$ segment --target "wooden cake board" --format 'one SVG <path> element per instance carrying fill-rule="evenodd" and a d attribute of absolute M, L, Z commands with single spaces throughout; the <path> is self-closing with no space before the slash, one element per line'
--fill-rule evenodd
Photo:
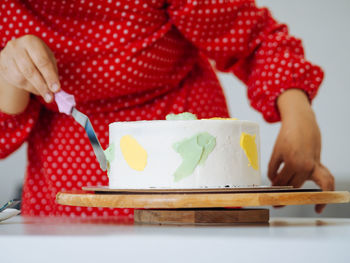
<path fill-rule="evenodd" d="M 159 189 L 147 189 L 143 190 L 127 189 L 109 189 L 105 187 L 85 187 L 82 189 L 90 191 L 61 192 L 56 195 L 56 203 L 63 205 L 94 207 L 127 208 L 134 208 L 134 217 L 135 223 L 142 224 L 189 224 L 200 225 L 204 224 L 208 225 L 223 224 L 265 224 L 269 222 L 269 209 L 227 209 L 235 207 L 248 207 L 293 205 L 316 204 L 345 203 L 350 202 L 350 193 L 347 191 L 322 191 L 318 189 L 296 189 L 288 187 L 238 188 L 200 189 Z"/>

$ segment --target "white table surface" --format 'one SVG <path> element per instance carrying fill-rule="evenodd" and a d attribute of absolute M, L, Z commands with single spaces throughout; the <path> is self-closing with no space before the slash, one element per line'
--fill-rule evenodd
<path fill-rule="evenodd" d="M 109 220 L 98 221 L 63 219 L 23 218 L 19 216 L 0 223 L 0 262 L 118 262 L 200 262 L 302 262 L 350 262 L 350 219 L 284 218 L 271 218 L 269 225 L 204 226 L 157 226 L 122 224 Z"/>

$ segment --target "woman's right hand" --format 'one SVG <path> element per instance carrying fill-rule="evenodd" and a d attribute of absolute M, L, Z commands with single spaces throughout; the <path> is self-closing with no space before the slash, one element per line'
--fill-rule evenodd
<path fill-rule="evenodd" d="M 43 97 L 46 102 L 49 103 L 53 100 L 53 93 L 59 91 L 60 86 L 56 61 L 52 51 L 50 49 L 41 39 L 33 35 L 26 35 L 19 38 L 9 41 L 5 47 L 0 53 L 0 77 L 9 84 L 14 87 Z"/>

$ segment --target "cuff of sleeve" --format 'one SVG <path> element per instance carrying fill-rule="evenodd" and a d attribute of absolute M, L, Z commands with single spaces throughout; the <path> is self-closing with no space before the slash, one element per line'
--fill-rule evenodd
<path fill-rule="evenodd" d="M 277 99 L 285 90 L 297 88 L 303 90 L 308 96 L 310 103 L 316 95 L 324 76 L 324 74 L 321 68 L 306 61 L 302 58 L 296 58 L 292 59 L 287 62 L 285 58 L 289 56 L 287 52 L 282 59 L 276 59 L 274 64 L 267 65 L 263 66 L 268 70 L 259 70 L 259 72 L 255 72 L 255 75 L 248 84 L 248 96 L 251 101 L 252 106 L 263 114 L 264 119 L 268 122 L 275 122 L 280 121 L 280 114 L 277 105 Z"/>
<path fill-rule="evenodd" d="M 31 98 L 26 109 L 22 112 L 17 114 L 9 114 L 4 112 L 0 110 L 0 127 L 5 125 L 6 126 L 7 126 L 6 122 L 13 120 L 20 120 L 28 117 L 28 113 L 37 113 L 40 107 L 40 103 L 36 100 L 37 99 Z"/>
<path fill-rule="evenodd" d="M 21 116 L 26 110 L 24 112 L 17 114 L 9 114 L 4 112 L 0 110 L 0 123 L 2 122 L 6 122 L 7 120 L 17 118 Z"/>

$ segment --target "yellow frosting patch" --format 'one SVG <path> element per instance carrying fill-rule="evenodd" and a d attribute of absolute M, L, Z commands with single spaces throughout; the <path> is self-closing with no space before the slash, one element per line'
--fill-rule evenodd
<path fill-rule="evenodd" d="M 240 141 L 240 145 L 241 147 L 244 151 L 247 157 L 249 162 L 253 169 L 257 170 L 259 169 L 258 156 L 257 146 L 255 142 L 256 135 L 252 135 L 242 132 L 244 133 L 241 133 Z"/>
<path fill-rule="evenodd" d="M 239 120 L 236 118 L 224 118 L 218 117 L 209 118 L 212 120 Z"/>
<path fill-rule="evenodd" d="M 129 135 L 126 135 L 121 138 L 120 142 L 120 146 L 122 153 L 123 156 L 128 165 L 133 169 L 139 171 L 143 171 L 145 168 L 147 164 L 147 153 L 145 149 L 138 143 L 136 139 Z"/>

